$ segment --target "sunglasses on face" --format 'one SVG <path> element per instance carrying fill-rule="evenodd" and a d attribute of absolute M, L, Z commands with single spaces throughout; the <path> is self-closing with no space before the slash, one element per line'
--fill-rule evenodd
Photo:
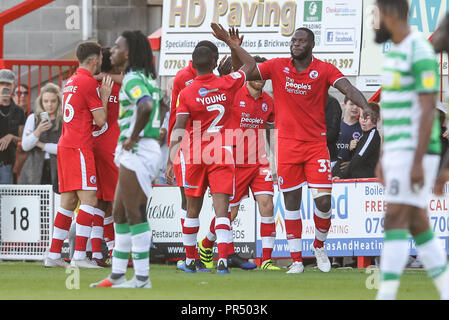
<path fill-rule="evenodd" d="M 21 91 L 20 94 L 22 96 L 27 96 L 28 95 L 28 91 Z M 19 93 L 17 90 L 14 94 L 17 96 Z"/>

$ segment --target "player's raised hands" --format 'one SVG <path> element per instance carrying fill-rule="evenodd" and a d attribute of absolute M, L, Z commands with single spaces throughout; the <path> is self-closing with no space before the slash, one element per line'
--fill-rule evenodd
<path fill-rule="evenodd" d="M 232 59 L 226 55 L 225 56 L 220 62 L 218 67 L 218 71 L 220 75 L 221 76 L 230 74 L 232 71 Z"/>
<path fill-rule="evenodd" d="M 244 39 L 244 35 L 240 36 L 239 34 L 239 30 L 233 27 L 229 29 L 229 33 L 231 40 L 240 46 L 242 45 Z"/>
<path fill-rule="evenodd" d="M 214 37 L 226 43 L 228 43 L 231 39 L 230 34 L 225 30 L 221 24 L 219 24 L 212 22 L 211 25 L 211 27 L 213 31 L 212 33 Z"/>

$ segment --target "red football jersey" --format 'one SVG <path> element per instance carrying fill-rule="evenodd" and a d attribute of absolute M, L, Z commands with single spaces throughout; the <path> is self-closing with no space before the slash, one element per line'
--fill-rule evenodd
<path fill-rule="evenodd" d="M 111 153 L 115 152 L 115 151 L 120 133 L 120 129 L 118 123 L 119 111 L 120 107 L 119 98 L 119 92 L 121 88 L 121 84 L 114 83 L 108 102 L 107 110 L 108 114 L 107 119 L 107 123 L 101 128 L 95 125 L 92 134 L 94 138 L 94 148 L 100 150 L 105 151 Z M 101 85 L 101 82 L 98 83 Z"/>
<path fill-rule="evenodd" d="M 188 130 L 190 141 L 190 151 L 187 157 L 194 163 L 200 163 L 202 154 L 197 152 L 202 150 L 208 145 L 214 143 L 219 143 L 222 145 L 232 145 L 232 139 L 227 139 L 225 129 L 231 129 L 230 124 L 232 109 L 231 109 L 234 97 L 237 91 L 245 84 L 246 76 L 244 72 L 238 71 L 222 77 L 211 74 L 196 77 L 193 83 L 181 91 L 178 100 L 177 115 L 182 114 L 190 114 L 189 120 L 191 124 Z M 216 136 L 221 134 L 221 138 Z"/>
<path fill-rule="evenodd" d="M 293 139 L 304 141 L 326 141 L 326 133 L 325 110 L 329 87 L 334 85 L 336 81 L 345 76 L 333 65 L 314 58 L 308 68 L 302 72 L 298 73 L 291 58 L 277 58 L 266 61 L 258 66 L 262 79 L 271 79 L 273 84 L 273 93 L 277 111 L 275 118 L 275 126 L 278 131 L 278 137 Z"/>
<path fill-rule="evenodd" d="M 167 144 L 170 145 L 170 136 L 176 121 L 176 109 L 179 93 L 186 87 L 191 84 L 197 75 L 197 71 L 193 66 L 191 60 L 188 66 L 178 71 L 174 79 L 172 93 L 172 94 L 169 123 Z"/>
<path fill-rule="evenodd" d="M 79 67 L 73 76 L 68 80 L 63 90 L 63 121 L 62 134 L 58 143 L 59 146 L 74 148 L 93 148 L 93 138 L 92 134 L 93 124 L 93 119 L 92 112 L 103 107 L 100 95 L 98 83 L 88 70 Z"/>
<path fill-rule="evenodd" d="M 255 99 L 250 93 L 247 84 L 236 93 L 232 109 L 231 127 L 236 130 L 241 129 L 241 134 L 237 134 L 236 147 L 236 166 L 247 165 L 255 165 L 259 164 L 263 158 L 267 161 L 266 157 L 265 142 L 263 137 L 263 133 L 266 123 L 272 124 L 275 122 L 274 105 L 273 98 L 264 91 L 259 98 Z"/>

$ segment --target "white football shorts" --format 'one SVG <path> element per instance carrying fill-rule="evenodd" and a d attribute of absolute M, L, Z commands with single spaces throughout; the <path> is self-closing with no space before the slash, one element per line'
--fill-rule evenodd
<path fill-rule="evenodd" d="M 411 168 L 413 163 L 414 151 L 406 151 L 403 150 L 384 153 L 382 159 L 382 164 L 384 180 L 386 185 L 386 192 L 385 199 L 387 203 L 404 204 L 424 209 L 427 205 L 434 183 L 438 171 L 440 156 L 428 154 L 424 156 L 423 160 L 424 180 L 424 186 L 420 189 L 413 190 L 410 179 Z"/>
<path fill-rule="evenodd" d="M 132 150 L 128 151 L 124 150 L 121 143 L 119 142 L 116 149 L 114 162 L 118 166 L 122 165 L 129 170 L 134 171 L 137 177 L 139 183 L 142 190 L 148 197 L 152 188 L 152 182 L 158 175 L 162 157 L 159 142 L 154 139 L 148 138 L 141 138 Z"/>

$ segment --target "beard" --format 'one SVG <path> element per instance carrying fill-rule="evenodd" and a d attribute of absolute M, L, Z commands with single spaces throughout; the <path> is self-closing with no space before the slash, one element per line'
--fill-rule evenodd
<path fill-rule="evenodd" d="M 381 44 L 386 42 L 391 39 L 392 35 L 390 31 L 387 29 L 383 23 L 381 23 L 379 29 L 375 30 L 375 41 L 376 43 Z"/>
<path fill-rule="evenodd" d="M 309 50 L 305 51 L 302 53 L 298 55 L 294 55 L 292 49 L 291 51 L 291 55 L 293 59 L 298 60 L 302 60 L 308 57 L 310 53 Z"/>

